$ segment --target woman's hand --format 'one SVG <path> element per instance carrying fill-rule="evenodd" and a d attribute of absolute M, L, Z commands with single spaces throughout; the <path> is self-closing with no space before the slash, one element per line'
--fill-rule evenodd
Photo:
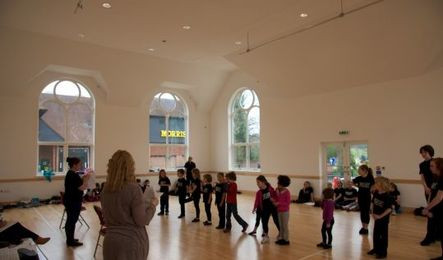
<path fill-rule="evenodd" d="M 159 201 L 157 197 L 154 197 L 153 199 L 152 197 L 151 204 L 154 208 L 155 207 L 159 204 Z"/>
<path fill-rule="evenodd" d="M 429 187 L 425 186 L 424 187 L 425 193 L 426 195 L 430 195 L 431 193 L 431 189 Z"/>

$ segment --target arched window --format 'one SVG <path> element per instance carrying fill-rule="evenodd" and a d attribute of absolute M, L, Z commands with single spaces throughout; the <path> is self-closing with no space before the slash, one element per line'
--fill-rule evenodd
<path fill-rule="evenodd" d="M 162 92 L 155 95 L 150 107 L 149 128 L 149 138 L 150 160 L 149 162 L 151 171 L 157 171 L 160 169 L 175 170 L 184 166 L 187 157 L 188 143 L 188 136 L 187 123 L 188 113 L 186 105 L 183 99 L 174 94 L 166 92 Z"/>
<path fill-rule="evenodd" d="M 260 106 L 258 97 L 254 90 L 250 89 L 242 89 L 237 91 L 232 100 L 229 108 L 230 126 L 230 169 L 235 170 L 260 170 L 260 121 Z"/>
<path fill-rule="evenodd" d="M 57 80 L 47 85 L 41 93 L 39 98 L 38 131 L 38 173 L 42 173 L 45 171 L 51 171 L 55 173 L 61 173 L 67 171 L 66 157 L 79 157 L 83 163 L 82 168 L 92 167 L 94 139 L 94 125 L 95 103 L 92 95 L 85 86 L 78 82 L 70 80 Z"/>

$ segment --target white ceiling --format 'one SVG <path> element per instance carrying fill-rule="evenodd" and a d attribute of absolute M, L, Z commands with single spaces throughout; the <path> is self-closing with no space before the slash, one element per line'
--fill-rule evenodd
<path fill-rule="evenodd" d="M 100 5 L 105 1 L 85 0 L 83 10 L 73 13 L 77 0 L 41 0 L 37 1 L 19 0 L 1 0 L 0 5 L 0 26 L 16 29 L 133 52 L 140 58 L 154 56 L 213 69 L 223 74 L 208 74 L 195 92 L 205 93 L 201 99 L 207 99 L 209 105 L 212 101 L 208 97 L 215 94 L 224 81 L 227 71 L 238 69 L 251 75 L 262 82 L 269 91 L 263 93 L 285 97 L 308 95 L 344 88 L 415 76 L 443 65 L 443 0 L 386 0 L 309 30 L 265 45 L 242 55 L 246 48 L 246 36 L 248 32 L 252 48 L 300 29 L 314 25 L 337 15 L 340 10 L 340 0 L 165 0 L 161 1 L 145 0 L 108 0 L 112 5 L 112 9 L 105 9 Z M 345 12 L 364 6 L 377 0 L 343 0 Z M 189 75 L 193 80 L 164 83 L 170 87 L 187 89 L 191 82 L 197 80 L 202 74 Z M 182 25 L 191 25 L 191 30 L 183 30 Z M 300 13 L 308 13 L 308 18 L 301 18 Z M 242 46 L 235 45 L 234 41 L 243 41 Z M 149 52 L 148 48 L 156 48 L 155 52 Z M 85 38 L 79 37 L 80 32 Z"/>
<path fill-rule="evenodd" d="M 73 13 L 78 0 L 41 0 L 37 1 L 21 0 L 1 0 L 0 5 L 0 25 L 80 41 L 91 43 L 114 48 L 138 52 L 184 62 L 197 63 L 225 70 L 231 70 L 236 68 L 223 57 L 228 54 L 246 48 L 246 36 L 249 31 L 251 44 L 265 41 L 285 33 L 337 14 L 340 7 L 339 0 L 201 0 L 165 0 L 161 1 L 145 0 L 101 0 L 83 0 L 83 9 Z M 345 10 L 361 6 L 375 0 L 343 0 Z M 101 6 L 103 2 L 111 2 L 112 8 L 106 9 Z M 187 31 L 182 29 L 182 25 L 190 25 L 192 29 Z M 308 18 L 301 18 L 300 13 L 308 13 Z M 234 45 L 235 41 L 242 41 L 242 46 Z M 154 48 L 155 52 L 148 51 L 149 48 Z M 78 36 L 83 33 L 84 39 Z M 161 40 L 168 40 L 164 44 Z"/>

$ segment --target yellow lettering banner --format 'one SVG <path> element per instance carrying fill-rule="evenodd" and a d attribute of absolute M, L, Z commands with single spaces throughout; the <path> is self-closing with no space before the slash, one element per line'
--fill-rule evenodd
<path fill-rule="evenodd" d="M 185 138 L 186 136 L 186 131 L 170 130 L 169 131 L 165 130 L 161 130 L 160 133 L 161 137 L 168 137 Z"/>

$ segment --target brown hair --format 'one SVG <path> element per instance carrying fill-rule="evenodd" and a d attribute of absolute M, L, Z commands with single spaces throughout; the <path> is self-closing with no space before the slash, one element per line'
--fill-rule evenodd
<path fill-rule="evenodd" d="M 117 150 L 112 156 L 110 160 L 109 158 L 107 173 L 106 184 L 104 188 L 105 191 L 114 192 L 121 190 L 125 184 L 135 182 L 135 163 L 130 153 L 124 150 Z"/>
<path fill-rule="evenodd" d="M 205 180 L 209 183 L 213 182 L 212 181 L 212 176 L 210 174 L 206 174 L 203 176 L 204 180 Z"/>
<path fill-rule="evenodd" d="M 371 169 L 368 165 L 362 164 L 364 165 L 360 165 L 358 169 L 361 170 L 362 170 L 368 173 L 368 175 L 371 175 L 372 177 L 373 173 L 372 167 Z"/>
<path fill-rule="evenodd" d="M 325 200 L 326 199 L 333 199 L 334 197 L 334 190 L 331 188 L 325 188 L 322 193 Z"/>
<path fill-rule="evenodd" d="M 198 168 L 194 168 L 192 171 L 192 175 L 195 176 L 197 176 L 193 178 L 201 179 L 200 178 L 200 170 Z"/>
<path fill-rule="evenodd" d="M 224 172 L 219 172 L 218 171 L 217 176 L 222 177 L 223 177 L 225 176 Z"/>
<path fill-rule="evenodd" d="M 236 173 L 233 171 L 230 172 L 226 174 L 226 178 L 232 181 L 236 181 Z"/>

